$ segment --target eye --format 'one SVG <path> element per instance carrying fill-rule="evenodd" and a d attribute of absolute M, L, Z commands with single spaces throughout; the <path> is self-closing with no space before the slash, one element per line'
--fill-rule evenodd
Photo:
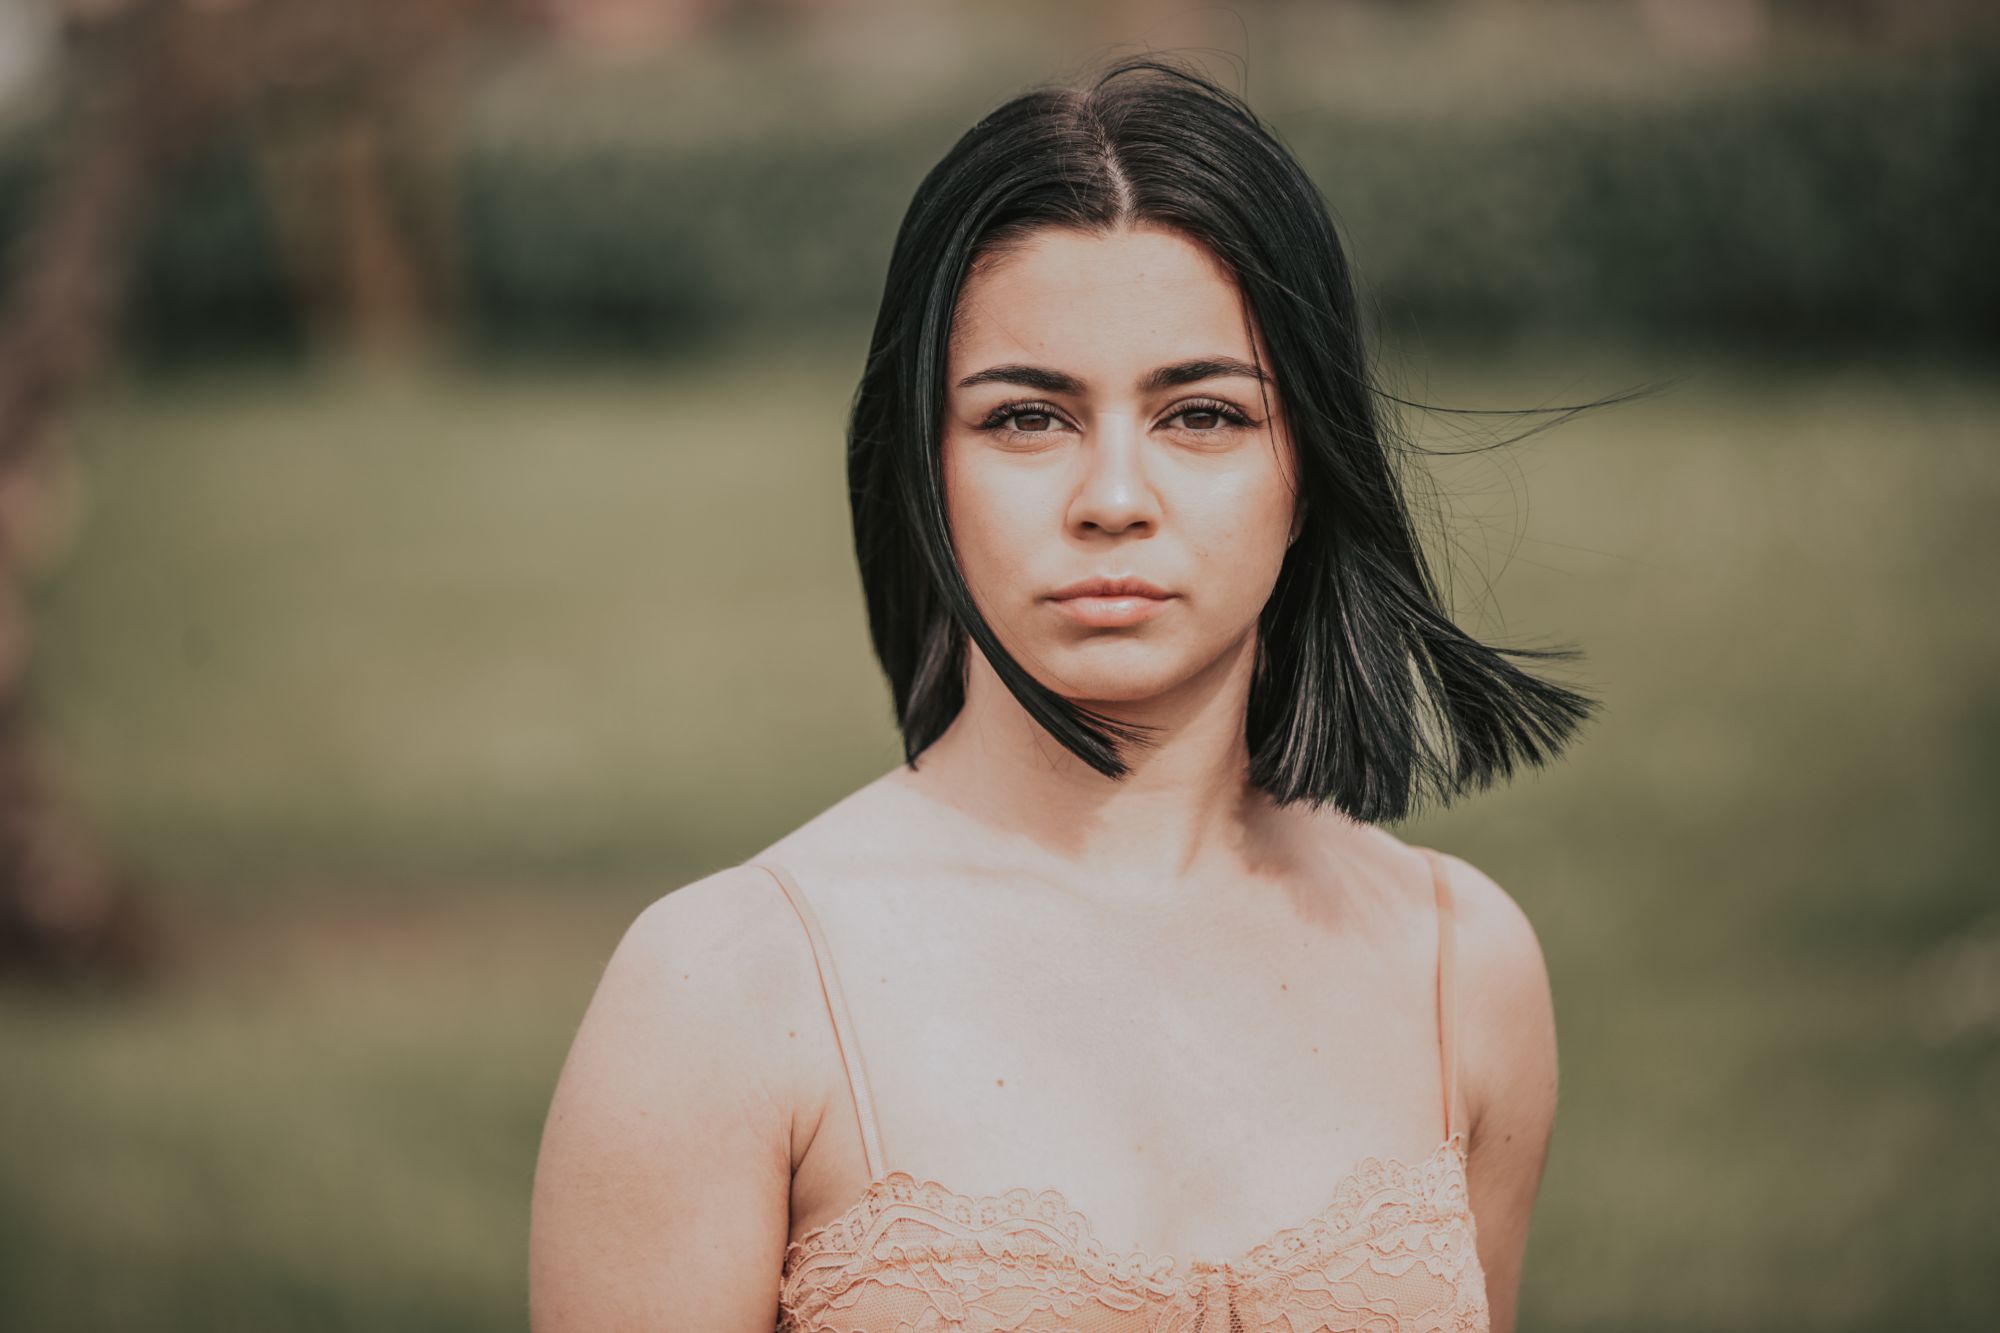
<path fill-rule="evenodd" d="M 981 422 L 979 429 L 993 432 L 1003 437 L 1037 436 L 1052 434 L 1061 426 L 1061 419 L 1054 406 L 1041 402 L 1010 402 L 999 405 Z"/>
<path fill-rule="evenodd" d="M 1066 423 L 1056 408 L 1046 401 L 1010 401 L 995 407 L 981 422 L 978 429 L 1006 438 L 1019 440 L 1052 435 L 1062 429 Z M 1192 434 L 1219 435 L 1256 425 L 1254 421 L 1238 408 L 1217 399 L 1198 399 L 1181 404 L 1162 423 L 1186 420 L 1182 428 Z"/>
<path fill-rule="evenodd" d="M 1243 428 L 1254 424 L 1247 415 L 1229 404 L 1213 399 L 1201 399 L 1180 405 L 1172 415 L 1168 417 L 1168 421 L 1186 419 L 1184 428 L 1196 434 L 1219 434 L 1233 428 Z"/>

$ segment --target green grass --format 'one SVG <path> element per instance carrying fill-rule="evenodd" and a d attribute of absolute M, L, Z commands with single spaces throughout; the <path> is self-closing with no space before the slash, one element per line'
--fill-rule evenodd
<path fill-rule="evenodd" d="M 47 691 L 79 774 L 115 843 L 173 877 L 215 888 L 279 874 L 627 872 L 719 858 L 779 818 L 806 814 L 830 777 L 860 777 L 894 763 L 887 698 L 876 686 L 847 542 L 838 366 L 791 368 L 777 384 L 727 361 L 668 375 L 456 376 L 416 382 L 216 383 L 137 390 L 105 401 L 82 427 L 95 500 L 86 543 L 46 595 Z"/>
<path fill-rule="evenodd" d="M 569 1035 L 623 921 L 658 892 L 742 854 L 896 761 L 887 699 L 870 659 L 848 539 L 839 427 L 859 348 L 621 371 L 444 372 L 400 381 L 239 375 L 106 386 L 77 424 L 90 500 L 70 555 L 36 593 L 39 687 L 65 771 L 109 847 L 149 872 L 184 944 L 181 969 L 144 993 L 79 998 L 0 993 L 0 1328 L 481 1329 L 524 1325 L 526 1205 L 539 1123 Z M 1406 392 L 1457 405 L 1514 406 L 1587 397 L 1676 369 L 1692 375 L 1676 392 L 1439 467 L 1438 551 L 1468 629 L 1520 645 L 1574 639 L 1606 711 L 1563 764 L 1411 823 L 1407 836 L 1462 852 L 1512 890 L 1542 932 L 1559 1004 L 1564 1098 L 1525 1273 L 1524 1330 L 1982 1329 L 2000 1322 L 1992 1238 L 2000 1232 L 2000 959 L 1994 818 L 2000 787 L 2000 628 L 1988 607 L 1999 570 L 2000 384 L 1919 367 L 1782 368 L 1541 355 L 1484 363 L 1446 357 Z"/>
<path fill-rule="evenodd" d="M 289 903 L 282 915 L 202 915 L 183 977 L 149 997 L 68 1001 L 11 996 L 0 1010 L 0 1049 L 7 1053 L 11 1089 L 0 1110 L 0 1324 L 18 1329 L 487 1329 L 523 1325 L 527 1179 L 551 1076 L 619 921 L 601 899 L 556 910 L 518 898 L 404 906 Z"/>

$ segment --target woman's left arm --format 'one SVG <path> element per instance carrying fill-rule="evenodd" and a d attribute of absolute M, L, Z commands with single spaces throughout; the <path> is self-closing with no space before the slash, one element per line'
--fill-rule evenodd
<path fill-rule="evenodd" d="M 1555 1020 L 1548 973 L 1537 934 L 1519 904 L 1488 876 L 1461 858 L 1444 857 L 1456 907 L 1456 970 L 1459 1076 L 1465 1096 L 1469 1131 L 1469 1186 L 1494 1333 L 1514 1333 L 1522 1265 L 1531 1217 L 1547 1158 L 1556 1109 L 1558 1083 Z"/>

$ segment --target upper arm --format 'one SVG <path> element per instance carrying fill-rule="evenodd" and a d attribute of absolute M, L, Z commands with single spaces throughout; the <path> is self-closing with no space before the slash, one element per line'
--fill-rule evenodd
<path fill-rule="evenodd" d="M 1469 1192 L 1477 1224 L 1479 1257 L 1484 1271 L 1494 1333 L 1512 1333 L 1531 1215 L 1547 1159 L 1556 1108 L 1558 1077 L 1554 1010 L 1546 964 L 1536 932 L 1517 902 L 1490 878 L 1463 859 L 1445 857 L 1457 909 L 1456 953 L 1460 1076 L 1466 1091 L 1469 1120 Z"/>
<path fill-rule="evenodd" d="M 778 931 L 784 906 L 775 885 L 753 868 L 735 866 L 658 899 L 633 921 L 608 962 L 564 1063 L 544 1128 L 534 1181 L 530 1239 L 530 1322 L 536 1333 L 641 1329 L 654 1333 L 769 1333 L 776 1319 L 777 1281 L 788 1230 L 794 1082 L 782 1060 L 792 987 L 778 983 L 794 961 Z"/>

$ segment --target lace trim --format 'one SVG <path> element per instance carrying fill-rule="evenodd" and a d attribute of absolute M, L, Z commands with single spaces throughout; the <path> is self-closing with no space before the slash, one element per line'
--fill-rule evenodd
<path fill-rule="evenodd" d="M 1466 1134 L 1458 1129 L 1418 1162 L 1378 1155 L 1362 1159 L 1338 1181 L 1331 1201 L 1309 1220 L 1282 1229 L 1238 1257 L 1225 1261 L 1186 1261 L 1142 1250 L 1110 1251 L 1097 1238 L 1088 1217 L 1055 1188 L 1014 1187 L 996 1194 L 968 1194 L 898 1169 L 870 1181 L 860 1198 L 842 1213 L 787 1244 L 781 1282 L 790 1300 L 790 1278 L 803 1262 L 823 1253 L 867 1257 L 861 1248 L 880 1218 L 892 1211 L 923 1220 L 934 1218 L 978 1233 L 998 1229 L 1039 1232 L 1101 1275 L 1167 1295 L 1211 1274 L 1242 1280 L 1284 1267 L 1303 1256 L 1318 1260 L 1366 1242 L 1376 1231 L 1422 1219 L 1461 1220 L 1465 1225 L 1469 1249 L 1476 1232 L 1466 1187 Z"/>

